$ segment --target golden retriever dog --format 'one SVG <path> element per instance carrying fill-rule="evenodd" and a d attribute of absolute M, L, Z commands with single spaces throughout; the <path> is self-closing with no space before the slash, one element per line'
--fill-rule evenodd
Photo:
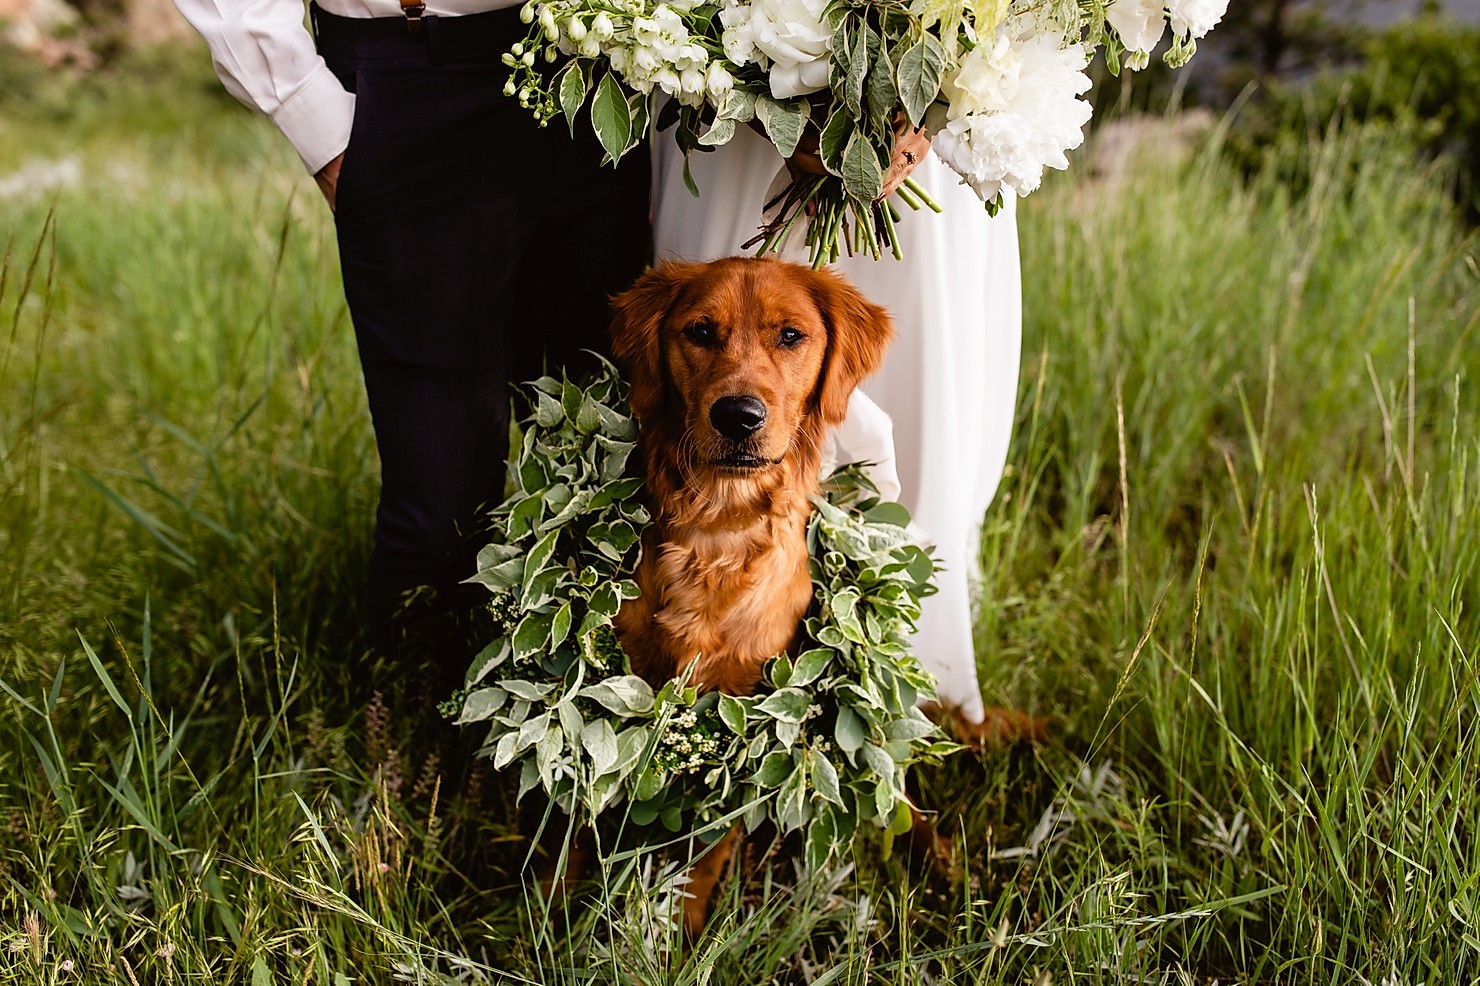
<path fill-rule="evenodd" d="M 649 271 L 613 301 L 612 350 L 627 373 L 653 522 L 644 534 L 643 557 L 635 577 L 642 595 L 622 605 L 615 628 L 636 673 L 657 687 L 685 671 L 697 688 L 741 695 L 756 689 L 766 660 L 793 647 L 812 598 L 806 534 L 828 429 L 842 422 L 854 387 L 878 368 L 894 329 L 886 312 L 837 275 L 777 260 L 732 257 L 710 263 L 666 263 Z M 733 850 L 736 833 L 732 831 L 692 869 L 685 923 L 690 935 L 702 930 L 715 882 Z"/>

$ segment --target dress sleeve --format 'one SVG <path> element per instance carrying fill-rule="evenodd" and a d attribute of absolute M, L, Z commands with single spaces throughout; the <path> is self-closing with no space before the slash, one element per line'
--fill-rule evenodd
<path fill-rule="evenodd" d="M 232 96 L 268 115 L 294 146 L 310 173 L 316 173 L 346 148 L 354 112 L 354 95 L 346 91 L 319 55 L 304 22 L 304 8 L 300 0 L 175 0 L 176 6 L 208 44 L 217 73 Z"/>

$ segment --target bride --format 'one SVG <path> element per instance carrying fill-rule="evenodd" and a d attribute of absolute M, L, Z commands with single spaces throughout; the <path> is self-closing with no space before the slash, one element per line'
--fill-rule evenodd
<path fill-rule="evenodd" d="M 984 715 L 973 642 L 971 584 L 977 572 L 978 529 L 1003 473 L 1014 414 L 1021 331 L 1021 288 L 1014 201 L 1007 192 L 1001 213 L 990 219 L 978 197 L 924 148 L 923 139 L 914 178 L 943 206 L 943 214 L 905 210 L 898 228 L 904 260 L 844 257 L 833 266 L 894 315 L 897 333 L 882 370 L 867 382 L 836 437 L 840 461 L 882 461 L 884 467 L 871 473 L 883 494 L 898 493 L 943 568 L 938 577 L 939 593 L 924 600 L 915 653 L 938 678 L 940 700 L 968 723 L 981 723 Z M 683 183 L 683 155 L 672 140 L 655 140 L 653 215 L 656 259 L 704 260 L 735 254 L 756 233 L 771 186 L 785 164 L 770 142 L 741 126 L 730 143 L 714 152 L 691 154 L 690 169 L 702 195 L 695 199 Z M 888 465 L 890 419 L 897 481 Z"/>

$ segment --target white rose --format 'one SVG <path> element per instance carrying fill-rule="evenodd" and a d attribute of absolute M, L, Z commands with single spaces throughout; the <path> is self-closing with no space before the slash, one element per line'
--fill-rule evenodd
<path fill-rule="evenodd" d="M 1126 49 L 1132 52 L 1149 53 L 1155 49 L 1165 30 L 1166 24 L 1164 0 L 1115 0 L 1106 11 L 1107 19 L 1118 34 Z"/>
<path fill-rule="evenodd" d="M 1194 38 L 1202 38 L 1220 22 L 1227 8 L 1227 0 L 1170 0 L 1168 7 L 1172 31 L 1179 35 L 1189 35 Z"/>
<path fill-rule="evenodd" d="M 756 0 L 752 5 L 751 27 L 755 47 L 771 61 L 770 87 L 775 98 L 788 98 L 825 88 L 828 80 L 827 63 L 833 31 L 824 20 L 828 0 Z"/>

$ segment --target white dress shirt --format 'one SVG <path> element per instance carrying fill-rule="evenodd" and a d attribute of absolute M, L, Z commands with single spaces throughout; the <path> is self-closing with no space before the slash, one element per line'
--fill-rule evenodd
<path fill-rule="evenodd" d="M 294 146 L 310 173 L 317 173 L 348 146 L 356 97 L 345 90 L 317 52 L 305 19 L 303 0 L 175 0 L 176 6 L 208 44 L 218 76 L 232 96 L 268 115 Z M 399 0 L 319 0 L 320 8 L 337 15 L 360 18 L 402 16 Z M 455 16 L 514 6 L 521 0 L 428 0 L 426 15 Z"/>

